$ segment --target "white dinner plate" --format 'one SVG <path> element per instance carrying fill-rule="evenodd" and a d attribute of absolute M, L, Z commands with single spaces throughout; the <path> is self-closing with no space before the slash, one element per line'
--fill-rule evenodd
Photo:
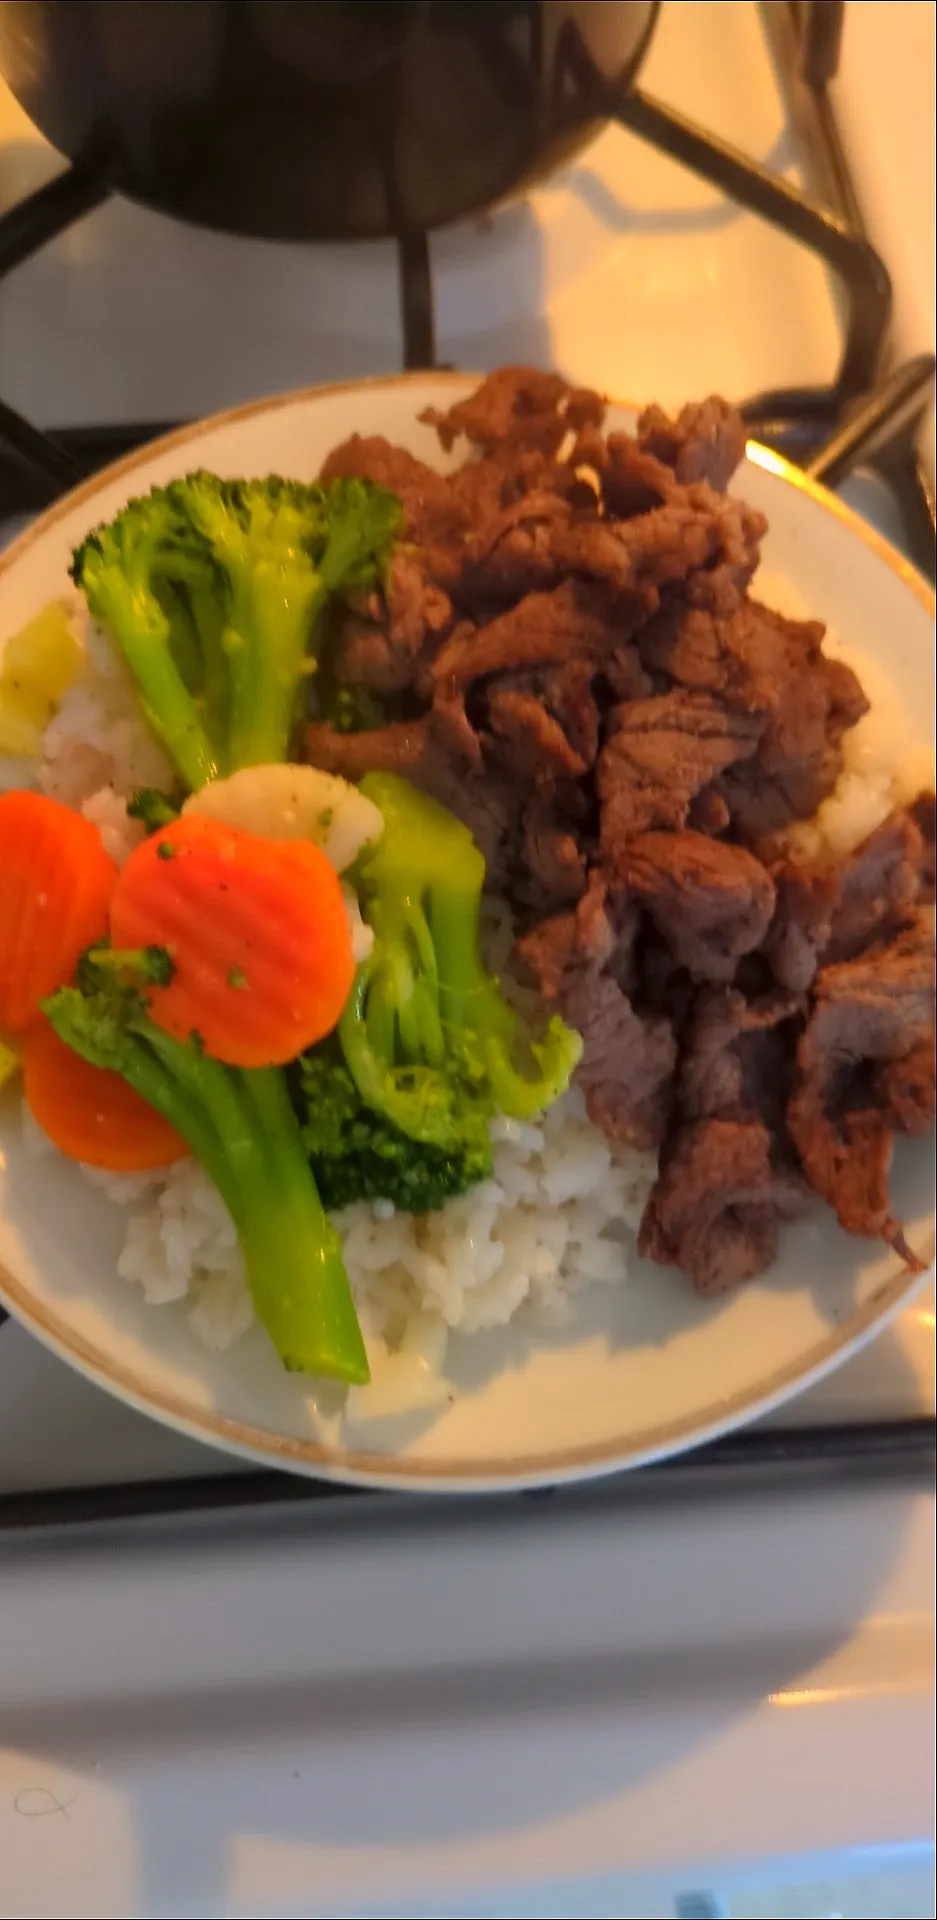
<path fill-rule="evenodd" d="M 322 1426 L 308 1382 L 284 1372 L 257 1330 L 224 1356 L 200 1347 L 180 1305 L 151 1308 L 115 1271 L 126 1218 L 64 1161 L 31 1157 L 23 1146 L 17 1097 L 0 1098 L 0 1298 L 28 1329 L 87 1377 L 142 1411 L 209 1444 L 292 1471 L 381 1486 L 474 1491 L 572 1480 L 646 1462 L 693 1446 L 772 1409 L 837 1366 L 884 1326 L 919 1284 L 884 1246 L 846 1237 L 825 1210 L 784 1230 L 781 1258 L 768 1277 L 710 1303 L 695 1298 L 684 1276 L 635 1261 L 626 1286 L 598 1286 L 577 1296 L 574 1323 L 554 1335 L 515 1329 L 450 1338 L 446 1370 L 458 1391 L 444 1411 L 368 1428 L 365 1446 L 335 1423 Z M 329 450 L 353 431 L 383 435 L 444 467 L 434 434 L 417 422 L 423 407 L 449 405 L 474 385 L 468 377 L 437 373 L 301 392 L 237 409 L 168 436 L 100 474 L 56 504 L 0 560 L 0 637 L 12 633 L 66 586 L 69 554 L 90 525 L 110 517 L 130 497 L 199 465 L 231 476 L 275 471 L 312 478 Z M 934 599 L 912 568 L 838 501 L 772 453 L 752 445 L 733 486 L 770 520 L 758 590 L 785 611 L 819 616 L 856 654 L 871 696 L 889 700 L 909 741 L 934 743 Z M 910 1243 L 934 1261 L 934 1146 L 930 1139 L 897 1147 L 892 1191 Z M 611 427 L 634 427 L 633 412 L 611 407 Z"/>

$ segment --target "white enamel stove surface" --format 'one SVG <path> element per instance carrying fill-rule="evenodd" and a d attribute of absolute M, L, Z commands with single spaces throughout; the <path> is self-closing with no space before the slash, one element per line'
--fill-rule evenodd
<path fill-rule="evenodd" d="M 933 1637 L 928 1604 L 934 1498 L 894 1491 L 786 1496 L 775 1490 L 724 1505 L 699 1497 L 623 1507 L 589 1495 L 559 1508 L 514 1502 L 423 1520 L 418 1501 L 365 1521 L 333 1512 L 286 1523 L 271 1516 L 172 1531 L 143 1527 L 112 1539 L 39 1539 L 0 1558 L 0 1692 L 6 1753 L 0 1749 L 0 1915 L 139 1916 L 303 1915 L 492 1916 L 739 1914 L 925 1915 L 932 1811 Z M 679 1899 L 703 1891 L 719 1898 L 701 1907 Z"/>

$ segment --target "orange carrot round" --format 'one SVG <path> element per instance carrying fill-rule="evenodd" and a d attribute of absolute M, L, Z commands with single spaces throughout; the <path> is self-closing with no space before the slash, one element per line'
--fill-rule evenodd
<path fill-rule="evenodd" d="M 105 852 L 97 828 L 78 813 L 44 796 L 24 790 L 0 794 L 0 1031 L 19 1033 L 38 1017 L 39 1002 L 70 979 L 82 950 L 106 934 L 108 903 L 118 870 Z"/>
<path fill-rule="evenodd" d="M 51 1140 L 68 1157 L 101 1169 L 117 1172 L 147 1171 L 169 1165 L 189 1154 L 186 1142 L 164 1117 L 149 1105 L 119 1074 L 88 1063 L 62 1040 L 44 1017 L 30 1027 L 23 1044 L 22 1063 L 25 1096 L 30 1111 Z"/>
<path fill-rule="evenodd" d="M 347 915 L 337 875 L 318 847 L 303 841 L 270 841 L 193 814 L 153 835 L 136 850 L 122 871 L 111 901 L 110 923 L 113 948 L 166 947 L 176 967 L 170 985 L 153 989 L 148 1001 L 151 1018 L 173 1037 L 185 1041 L 196 1032 L 208 1054 L 231 1066 L 259 1067 L 285 1064 L 334 1028 L 354 981 L 354 964 Z"/>

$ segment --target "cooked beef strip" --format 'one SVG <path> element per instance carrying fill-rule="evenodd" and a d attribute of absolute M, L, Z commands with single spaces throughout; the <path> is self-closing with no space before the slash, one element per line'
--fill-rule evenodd
<path fill-rule="evenodd" d="M 896 1130 L 913 1137 L 923 1136 L 933 1126 L 935 1117 L 935 1046 L 931 1039 L 913 1048 L 904 1057 L 881 1068 L 876 1078 L 876 1090 Z"/>
<path fill-rule="evenodd" d="M 914 818 L 905 810 L 896 810 L 839 866 L 839 896 L 834 910 L 825 960 L 832 961 L 847 960 L 859 955 L 872 939 L 882 935 L 899 924 L 921 895 L 923 842 Z"/>
<path fill-rule="evenodd" d="M 754 752 L 763 723 L 755 716 L 731 713 L 710 698 L 677 689 L 667 694 L 616 706 L 609 716 L 610 735 L 598 758 L 596 781 L 601 817 L 601 841 L 604 858 L 617 862 L 632 835 L 653 829 L 685 827 L 693 799 L 732 763 Z"/>
<path fill-rule="evenodd" d="M 697 994 L 683 1043 L 678 1080 L 678 1100 L 681 1117 L 687 1121 L 745 1116 L 762 1120 L 778 1140 L 784 1132 L 784 1116 L 793 1078 L 796 1024 L 803 1019 L 803 1002 L 795 996 L 778 993 L 763 995 L 751 1000 L 734 988 L 706 989 Z"/>
<path fill-rule="evenodd" d="M 331 455 L 325 474 L 362 473 L 402 495 L 407 529 L 383 590 L 356 599 L 332 663 L 338 681 L 428 709 L 420 719 L 350 736 L 310 728 L 311 758 L 355 778 L 372 765 L 391 766 L 449 806 L 475 831 L 500 889 L 538 922 L 519 942 L 549 998 L 586 1038 L 580 1078 L 593 1120 L 617 1140 L 664 1145 L 660 1178 L 641 1233 L 646 1252 L 684 1265 L 704 1291 L 760 1271 L 775 1255 L 779 1219 L 800 1209 L 804 1186 L 791 1168 L 786 1116 L 814 1135 L 814 1188 L 828 1180 L 844 1219 L 873 1219 L 903 1252 L 900 1230 L 888 1217 L 886 1183 L 892 1128 L 921 1133 L 934 1118 L 933 1019 L 917 1040 L 868 1048 L 853 1071 L 834 1072 L 831 1111 L 816 1112 L 822 1063 L 798 1060 L 796 1091 L 788 1098 L 801 996 L 815 980 L 816 1002 L 799 1051 L 833 1019 L 836 978 L 870 960 L 879 982 L 920 922 L 901 923 L 934 887 L 934 795 L 923 795 L 847 860 L 795 863 L 777 836 L 826 797 L 840 773 L 842 736 L 867 708 L 855 675 L 824 655 L 820 624 L 788 620 L 747 597 L 765 521 L 722 491 L 745 447 L 742 423 L 723 401 L 685 408 L 675 421 L 649 408 L 635 436 L 601 433 L 604 403 L 549 374 L 504 368 L 435 424 L 445 445 L 461 434 L 478 453 L 448 479 L 381 439 L 354 439 Z M 843 1017 L 847 1036 L 870 1019 L 865 989 Z"/>
<path fill-rule="evenodd" d="M 602 663 L 602 678 L 609 693 L 615 702 L 642 700 L 650 697 L 656 691 L 654 681 L 644 668 L 637 647 L 628 643 L 613 647 Z"/>
<path fill-rule="evenodd" d="M 793 820 L 810 818 L 835 786 L 842 767 L 841 743 L 843 736 L 868 710 L 868 703 L 855 675 L 844 663 L 828 660 L 818 648 L 813 656 L 788 656 L 788 666 L 777 673 L 773 708 L 756 752 L 745 765 L 728 772 L 721 789 L 730 809 L 734 832 L 750 843 L 786 827 Z"/>
<path fill-rule="evenodd" d="M 627 844 L 616 864 L 618 875 L 646 908 L 677 962 L 698 979 L 725 983 L 733 978 L 740 958 L 761 945 L 773 915 L 776 891 L 767 870 L 745 849 L 712 840 L 690 829 L 671 833 L 656 831 L 637 836 Z"/>
<path fill-rule="evenodd" d="M 743 600 L 734 587 L 726 590 L 723 616 L 706 607 L 687 606 L 671 596 L 638 638 L 644 666 L 653 674 L 663 674 L 692 691 L 710 694 L 734 709 L 766 716 L 759 748 L 742 767 L 727 774 L 720 787 L 736 832 L 749 843 L 784 828 L 795 818 L 808 818 L 832 789 L 840 772 L 842 736 L 866 712 L 868 703 L 854 674 L 844 663 L 828 659 L 822 652 L 824 629 L 820 623 L 791 621 L 752 600 Z"/>
<path fill-rule="evenodd" d="M 600 426 L 604 417 L 604 402 L 597 394 L 571 388 L 560 376 L 524 366 L 509 366 L 493 371 L 470 397 L 442 412 L 431 407 L 420 416 L 424 423 L 434 426 L 444 449 L 448 451 L 461 435 L 484 450 L 515 442 L 555 453 L 569 430 L 589 425 Z"/>
<path fill-rule="evenodd" d="M 614 1142 L 640 1148 L 652 1147 L 660 1143 L 666 1129 L 671 1083 L 678 1050 L 670 1022 L 663 1016 L 637 1014 L 629 999 L 610 976 L 589 977 L 577 973 L 563 997 L 563 1018 L 583 1036 L 584 1052 L 575 1079 L 583 1091 L 589 1118 Z"/>
<path fill-rule="evenodd" d="M 383 437 L 354 435 L 330 452 L 319 476 L 325 482 L 342 477 L 362 477 L 387 488 L 397 495 L 404 509 L 406 535 L 412 539 L 429 542 L 462 533 L 467 525 L 465 514 L 460 510 L 447 479 L 404 449 L 394 446 Z"/>
<path fill-rule="evenodd" d="M 599 714 L 592 688 L 593 670 L 587 659 L 571 659 L 565 666 L 515 675 L 502 675 L 490 685 L 486 702 L 488 724 L 493 732 L 511 751 L 511 766 L 520 774 L 538 783 L 565 775 L 582 776 L 594 763 L 599 745 Z"/>
<path fill-rule="evenodd" d="M 581 443 L 573 454 L 588 462 L 590 453 L 601 480 L 602 494 L 606 508 L 615 518 L 626 519 L 655 510 L 674 494 L 675 478 L 672 469 L 640 446 L 631 435 L 614 432 L 601 447 Z"/>
<path fill-rule="evenodd" d="M 585 774 L 587 763 L 571 744 L 564 729 L 536 693 L 517 688 L 496 686 L 491 689 L 488 704 L 490 725 L 493 732 L 507 747 L 516 776 L 527 780 L 542 781 L 566 775 L 575 776 Z"/>
<path fill-rule="evenodd" d="M 390 771 L 403 777 L 453 812 L 472 832 L 484 856 L 493 886 L 508 886 L 520 821 L 523 793 L 488 764 L 474 769 L 445 748 L 431 715 L 371 730 L 343 735 L 328 725 L 313 723 L 305 728 L 304 760 L 356 783 L 370 770 Z"/>
<path fill-rule="evenodd" d="M 724 491 L 745 454 L 746 432 L 742 418 L 730 404 L 715 395 L 701 402 L 686 404 L 674 422 L 659 406 L 652 405 L 641 414 L 638 424 L 638 439 L 641 450 L 673 469 L 679 482 L 686 485 L 705 480 L 716 490 Z"/>
<path fill-rule="evenodd" d="M 673 496 L 656 509 L 622 520 L 573 519 L 566 523 L 559 521 L 552 532 L 551 548 L 564 571 L 569 570 L 607 581 L 615 588 L 662 587 L 680 582 L 700 570 L 727 565 L 746 583 L 757 566 L 760 540 L 766 529 L 765 518 L 742 504 L 718 494 L 703 483 L 690 489 L 675 489 Z"/>
<path fill-rule="evenodd" d="M 499 673 L 517 673 L 532 667 L 563 666 L 574 658 L 601 660 L 619 640 L 628 639 L 627 623 L 618 624 L 618 609 L 612 610 L 606 595 L 600 589 L 569 579 L 552 592 L 527 594 L 514 608 L 477 629 L 468 637 L 457 635 L 443 645 L 432 664 L 431 681 L 438 688 L 465 686 L 477 679 Z"/>
<path fill-rule="evenodd" d="M 785 855 L 768 866 L 777 889 L 777 906 L 764 951 L 777 981 L 795 992 L 809 987 L 821 961 L 837 961 L 856 957 L 871 940 L 894 928 L 926 893 L 927 854 L 915 817 L 910 810 L 898 809 L 844 860 L 800 861 Z"/>
<path fill-rule="evenodd" d="M 788 1126 L 810 1184 L 833 1208 L 841 1225 L 851 1233 L 890 1240 L 912 1262 L 889 1210 L 888 1182 L 894 1126 L 899 1122 L 887 1104 L 889 1085 L 898 1090 L 898 1110 L 906 1119 L 909 1099 L 919 1105 L 913 1089 L 921 1086 L 920 1055 L 934 1050 L 935 968 L 933 934 L 925 913 L 917 913 L 895 935 L 869 948 L 860 958 L 827 966 L 817 976 L 813 1011 L 798 1045 L 795 1087 L 787 1109 Z M 909 1061 L 907 1080 L 888 1071 Z"/>
<path fill-rule="evenodd" d="M 535 975 L 545 1001 L 558 1004 L 564 1019 L 582 1035 L 585 1048 L 576 1075 L 591 1120 L 616 1142 L 644 1148 L 658 1144 L 664 1133 L 677 1048 L 670 1021 L 662 1015 L 637 1013 L 622 983 L 629 979 L 636 926 L 635 912 L 617 889 L 610 892 L 602 875 L 592 873 L 587 892 L 575 911 L 542 923 L 518 941 L 518 955 Z"/>
<path fill-rule="evenodd" d="M 346 620 L 335 662 L 336 677 L 343 685 L 364 687 L 381 696 L 393 695 L 410 687 L 416 678 L 426 649 L 434 651 L 453 625 L 453 609 L 448 594 L 427 578 L 416 556 L 400 550 L 392 558 L 383 594 L 368 596 L 370 620 L 351 615 Z"/>
<path fill-rule="evenodd" d="M 764 952 L 778 985 L 794 993 L 804 992 L 814 979 L 821 957 L 828 947 L 833 917 L 840 896 L 840 879 L 838 867 L 826 861 L 798 861 L 783 857 L 769 867 L 776 891 L 775 913 L 764 944 Z"/>
<path fill-rule="evenodd" d="M 920 859 L 922 897 L 928 904 L 934 904 L 937 875 L 937 795 L 932 791 L 925 791 L 919 794 L 907 810 L 921 835 L 922 845 Z"/>
<path fill-rule="evenodd" d="M 580 790 L 572 782 L 556 781 L 535 786 L 523 809 L 520 869 L 514 880 L 515 897 L 520 905 L 538 914 L 549 913 L 559 905 L 579 899 L 585 890 L 587 879 L 587 857 L 581 841 L 584 804 Z"/>
<path fill-rule="evenodd" d="M 777 1159 L 768 1130 L 756 1119 L 714 1119 L 687 1124 L 668 1139 L 662 1158 L 660 1174 L 642 1220 L 638 1238 L 639 1253 L 662 1265 L 680 1267 L 690 1275 L 695 1291 L 702 1296 L 716 1295 L 755 1277 L 771 1266 L 777 1257 L 781 1223 L 802 1213 L 808 1194 L 795 1168 Z"/>

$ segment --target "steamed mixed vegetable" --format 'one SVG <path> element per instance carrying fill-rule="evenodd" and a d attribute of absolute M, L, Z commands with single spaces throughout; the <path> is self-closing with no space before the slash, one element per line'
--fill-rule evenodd
<path fill-rule="evenodd" d="M 319 623 L 329 597 L 374 584 L 402 521 L 397 497 L 365 480 L 349 479 L 325 487 L 272 477 L 261 481 L 227 480 L 198 471 L 129 503 L 110 525 L 91 532 L 73 556 L 72 577 L 84 593 L 92 615 L 112 633 L 137 683 L 144 712 L 190 790 L 245 766 L 286 762 L 306 678 L 315 670 Z"/>
<path fill-rule="evenodd" d="M 71 1158 L 114 1171 L 146 1171 L 194 1154 L 226 1201 L 237 1230 L 256 1312 L 286 1367 L 363 1383 L 369 1367 L 331 1211 L 376 1198 L 415 1213 L 438 1208 L 491 1173 L 491 1122 L 497 1113 L 527 1120 L 567 1088 L 581 1043 L 557 1018 L 535 1037 L 510 1006 L 480 958 L 484 861 L 469 832 L 449 813 L 392 775 L 370 774 L 357 789 L 288 758 L 330 599 L 379 579 L 401 519 L 396 499 L 367 483 L 238 482 L 197 473 L 132 503 L 78 548 L 72 570 L 93 614 L 112 634 L 136 682 L 145 716 L 175 763 L 178 791 L 137 793 L 130 808 L 147 833 L 118 873 L 93 825 L 60 803 L 26 790 L 0 795 L 0 1081 L 21 1065 L 27 1103 L 47 1134 Z M 51 686 L 65 685 L 66 650 L 47 647 Z M 32 685 L 35 725 L 58 696 Z"/>

